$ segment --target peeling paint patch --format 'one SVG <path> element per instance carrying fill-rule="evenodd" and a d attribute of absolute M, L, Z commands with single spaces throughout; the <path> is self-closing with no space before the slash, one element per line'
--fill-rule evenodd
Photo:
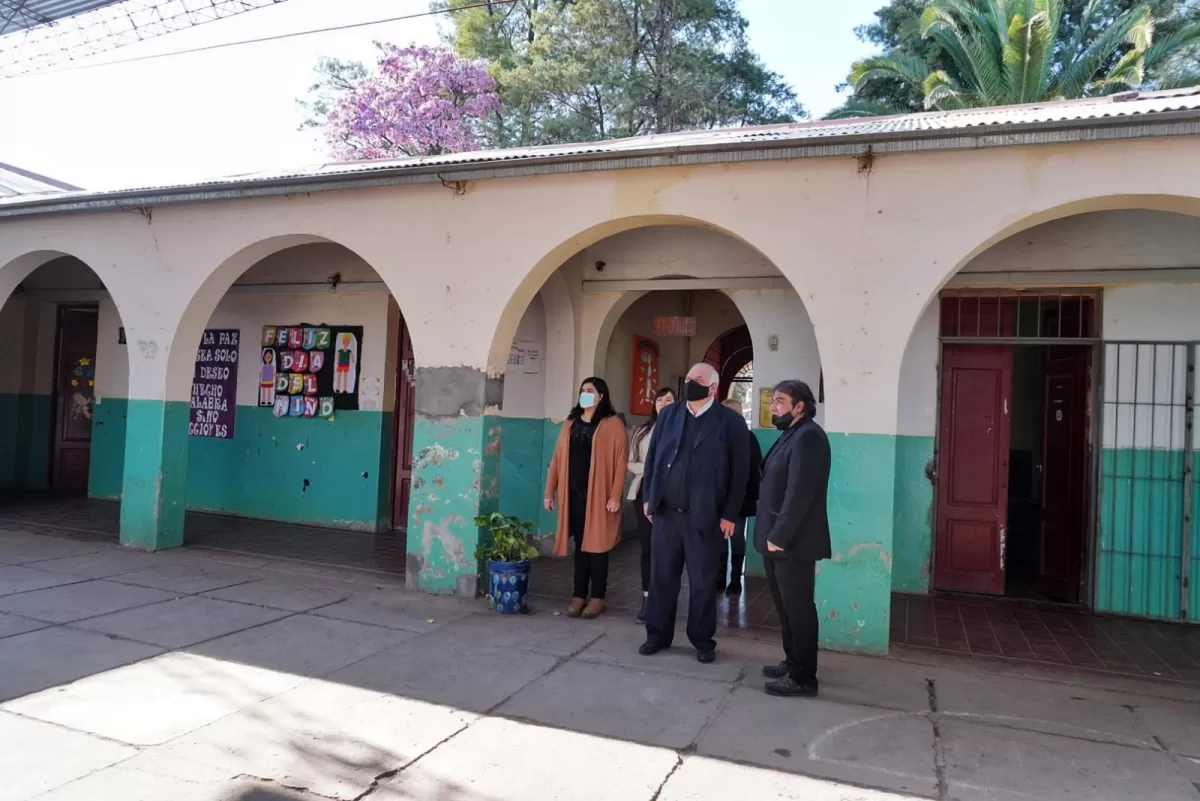
<path fill-rule="evenodd" d="M 482 417 L 463 416 L 437 419 L 418 415 L 414 428 L 414 442 L 417 456 L 414 460 L 412 494 L 406 570 L 409 585 L 430 593 L 474 595 L 478 579 L 478 564 L 473 556 L 481 535 L 474 523 L 475 516 L 492 511 L 479 488 L 493 485 L 498 473 L 499 453 L 485 454 L 489 425 Z"/>

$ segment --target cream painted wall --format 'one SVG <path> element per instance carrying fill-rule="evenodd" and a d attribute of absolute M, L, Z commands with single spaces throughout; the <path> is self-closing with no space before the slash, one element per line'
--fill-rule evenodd
<path fill-rule="evenodd" d="M 915 327 L 907 345 L 901 370 L 899 393 L 898 431 L 899 435 L 931 437 L 935 436 L 937 424 L 938 384 L 940 352 L 940 343 L 938 333 L 939 312 L 938 303 L 929 305 Z"/>
<path fill-rule="evenodd" d="M 1192 345 L 1173 346 L 1153 343 L 1188 343 L 1200 341 L 1200 283 L 1178 284 L 1157 283 L 1105 289 L 1103 297 L 1103 335 L 1106 340 L 1141 344 L 1107 344 L 1104 353 L 1104 447 L 1171 448 L 1183 448 L 1185 425 L 1183 410 L 1187 386 L 1186 349 Z M 1193 393 L 1200 392 L 1200 375 L 1194 378 Z"/>
<path fill-rule="evenodd" d="M 803 303 L 795 291 L 789 290 L 741 290 L 729 292 L 730 296 L 749 327 L 753 344 L 755 385 L 752 419 L 757 427 L 760 413 L 759 390 L 765 387 L 771 387 L 785 379 L 797 378 L 809 384 L 818 401 L 822 364 L 814 328 Z M 824 424 L 826 416 L 824 403 L 818 405 L 817 423 Z M 777 350 L 771 350 L 771 338 L 777 339 Z"/>
<path fill-rule="evenodd" d="M 965 273 L 982 273 L 1155 268 L 1160 269 L 1200 267 L 1200 219 L 1179 214 L 1144 210 L 1123 210 L 1091 213 L 1054 221 L 1023 232 L 995 245 L 963 268 Z"/>
<path fill-rule="evenodd" d="M 542 296 L 540 293 L 529 306 L 519 325 L 513 345 L 514 355 L 519 354 L 523 364 L 510 364 L 505 375 L 503 401 L 500 414 L 506 417 L 539 418 L 546 416 L 546 313 Z M 566 410 L 552 410 L 565 416 Z"/>
<path fill-rule="evenodd" d="M 0 342 L 6 343 L 6 351 L 4 369 L 0 370 L 0 394 L 15 394 L 27 391 L 23 379 L 25 361 L 32 357 L 25 337 L 26 313 L 26 302 L 21 298 L 14 298 L 0 308 Z"/>
<path fill-rule="evenodd" d="M 580 252 L 581 278 L 588 281 L 636 280 L 675 277 L 705 278 L 738 276 L 749 277 L 780 276 L 779 270 L 761 254 L 734 238 L 721 232 L 701 228 L 666 225 L 624 232 L 598 242 Z M 597 262 L 604 262 L 603 270 L 597 269 Z"/>
<path fill-rule="evenodd" d="M 915 324 L 946 279 L 990 246 L 1039 223 L 1086 212 L 1141 208 L 1200 216 L 1192 165 L 1200 164 L 1200 138 L 1165 136 L 1081 143 L 877 155 L 868 178 L 850 157 L 804 158 L 474 180 L 463 195 L 435 183 L 172 205 L 154 208 L 153 218 L 115 211 L 5 219 L 0 224 L 0 297 L 6 297 L 34 267 L 56 253 L 71 253 L 94 267 L 115 298 L 134 344 L 130 389 L 135 398 L 187 399 L 196 342 L 227 288 L 250 266 L 284 247 L 323 240 L 344 244 L 370 264 L 400 300 L 413 335 L 418 364 L 485 370 L 498 360 L 501 373 L 520 317 L 545 280 L 569 257 L 616 233 L 662 223 L 723 230 L 752 245 L 796 287 L 814 325 L 826 374 L 827 424 L 833 432 L 896 433 L 901 361 Z M 539 223 L 535 227 L 507 225 L 513 207 Z M 929 236 L 929 220 L 937 220 L 938 237 Z"/>

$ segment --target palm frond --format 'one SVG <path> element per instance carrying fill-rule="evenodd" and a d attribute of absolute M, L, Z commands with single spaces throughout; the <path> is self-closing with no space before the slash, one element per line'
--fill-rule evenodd
<path fill-rule="evenodd" d="M 891 102 L 852 98 L 824 116 L 824 120 L 840 120 L 901 115 L 911 113 L 912 110 Z"/>
<path fill-rule="evenodd" d="M 920 88 L 929 71 L 926 62 L 919 57 L 897 53 L 860 60 L 853 65 L 848 81 L 856 90 L 861 88 L 873 81 L 883 78 L 892 78 L 900 80 L 916 88 Z"/>
<path fill-rule="evenodd" d="M 1003 38 L 990 35 L 983 30 L 988 23 L 980 21 L 978 10 L 962 0 L 943 0 L 926 8 L 922 18 L 924 35 L 938 43 L 949 55 L 955 71 L 975 95 L 985 98 L 1000 98 L 1008 93 L 1002 69 Z"/>
<path fill-rule="evenodd" d="M 1086 47 L 1075 59 L 1065 66 L 1058 79 L 1055 94 L 1060 97 L 1071 98 L 1083 97 L 1088 86 L 1092 84 L 1103 65 L 1128 41 L 1141 36 L 1137 29 L 1152 21 L 1149 9 L 1143 6 L 1122 14 Z"/>
<path fill-rule="evenodd" d="M 1007 103 L 1024 103 L 1036 98 L 1030 98 L 1031 85 L 1036 82 L 1031 73 L 1033 52 L 1038 46 L 1035 41 L 1036 33 L 1033 19 L 1027 20 L 1020 14 L 1014 14 L 1010 20 L 1006 46 L 1003 55 L 1003 62 L 1008 93 L 1003 101 Z"/>
<path fill-rule="evenodd" d="M 964 93 L 954 79 L 944 71 L 935 71 L 928 76 L 923 84 L 922 88 L 925 98 L 925 105 L 927 109 L 944 111 L 979 105 L 968 93 Z"/>
<path fill-rule="evenodd" d="M 1145 61 L 1147 68 L 1152 69 L 1158 67 L 1188 48 L 1200 43 L 1200 24 L 1192 24 L 1184 27 L 1169 36 L 1154 42 L 1145 50 Z"/>

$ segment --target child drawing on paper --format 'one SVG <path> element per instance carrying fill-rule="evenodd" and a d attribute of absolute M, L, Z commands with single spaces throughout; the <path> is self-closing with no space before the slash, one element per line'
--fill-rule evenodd
<path fill-rule="evenodd" d="M 357 340 L 354 334 L 347 332 L 337 334 L 334 352 L 334 372 L 333 391 L 337 394 L 350 394 L 354 392 L 357 381 L 356 377 L 357 371 Z"/>
<path fill-rule="evenodd" d="M 262 365 L 260 375 L 260 391 L 259 406 L 269 407 L 274 405 L 275 393 L 275 378 L 274 351 L 270 348 L 264 348 L 262 352 Z"/>

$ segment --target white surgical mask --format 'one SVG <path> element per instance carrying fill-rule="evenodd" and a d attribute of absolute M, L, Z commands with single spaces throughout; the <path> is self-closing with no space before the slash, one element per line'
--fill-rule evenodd
<path fill-rule="evenodd" d="M 596 403 L 596 398 L 595 394 L 588 392 L 582 392 L 579 397 L 579 404 L 581 408 L 586 409 L 593 407 Z"/>

